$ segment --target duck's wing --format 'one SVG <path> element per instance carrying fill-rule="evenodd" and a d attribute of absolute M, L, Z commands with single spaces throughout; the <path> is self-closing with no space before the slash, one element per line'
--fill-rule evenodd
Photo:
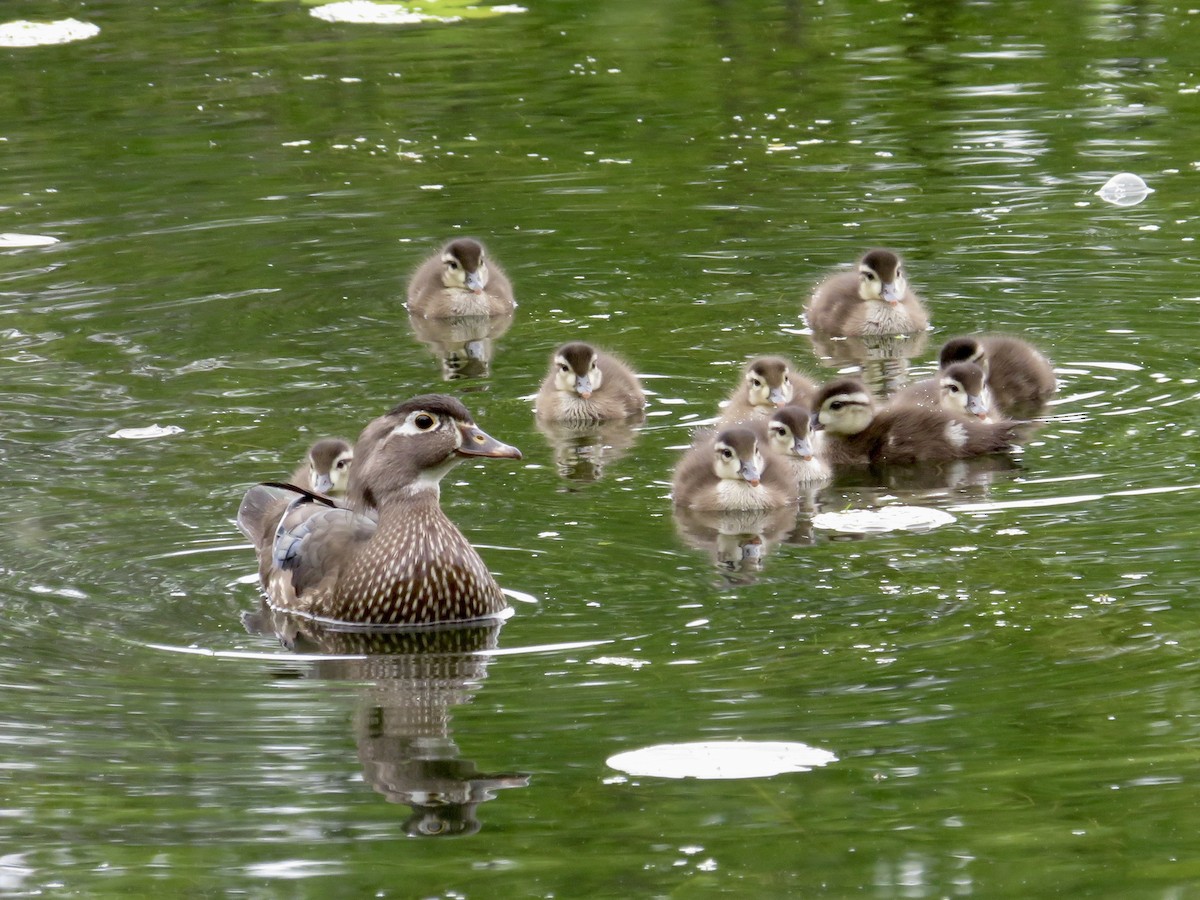
<path fill-rule="evenodd" d="M 378 526 L 375 519 L 330 503 L 326 498 L 306 492 L 298 492 L 281 513 L 271 540 L 271 567 L 287 577 L 296 597 L 328 579 L 336 579 L 341 566 L 356 554 L 358 548 L 373 536 Z"/>

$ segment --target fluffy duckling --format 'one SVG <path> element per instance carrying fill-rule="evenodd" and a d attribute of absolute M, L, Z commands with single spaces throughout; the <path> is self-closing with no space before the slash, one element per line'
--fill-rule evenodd
<path fill-rule="evenodd" d="M 971 362 L 980 366 L 986 373 L 988 386 L 993 404 L 1006 415 L 1037 413 L 1056 392 L 1057 384 L 1051 363 L 1034 346 L 1018 338 L 1006 335 L 972 335 L 952 338 L 943 345 L 939 354 L 939 364 L 944 368 L 956 362 Z"/>
<path fill-rule="evenodd" d="M 536 415 L 540 420 L 585 423 L 628 418 L 640 415 L 645 408 L 645 395 L 637 377 L 623 361 L 586 343 L 572 342 L 559 347 L 552 356 L 549 372 L 542 383 L 535 402 Z"/>
<path fill-rule="evenodd" d="M 814 398 L 815 426 L 824 432 L 823 455 L 831 465 L 854 465 L 882 463 L 909 463 L 953 460 L 1007 451 L 1021 436 L 1023 423 L 1008 421 L 989 423 L 964 419 L 941 407 L 922 407 L 904 403 L 891 405 L 876 414 L 870 393 L 862 382 L 854 378 L 837 379 L 824 386 Z"/>
<path fill-rule="evenodd" d="M 720 420 L 722 424 L 732 424 L 769 416 L 773 410 L 791 403 L 806 401 L 815 389 L 815 384 L 807 378 L 795 372 L 795 368 L 788 359 L 777 356 L 764 356 L 751 361 L 744 367 L 742 379 L 722 410 Z"/>
<path fill-rule="evenodd" d="M 407 292 L 407 307 L 411 313 L 431 318 L 445 318 L 482 315 L 489 316 L 511 313 L 516 306 L 510 282 L 498 264 L 488 260 L 485 247 L 477 239 L 461 238 L 449 242 L 439 251 L 423 262 L 410 279 Z"/>
<path fill-rule="evenodd" d="M 345 494 L 348 484 L 351 465 L 353 458 L 353 446 L 342 438 L 325 438 L 314 443 L 309 449 L 304 460 L 290 478 L 290 483 L 299 486 L 316 493 L 335 495 Z"/>
<path fill-rule="evenodd" d="M 788 467 L 799 485 L 828 479 L 832 475 L 829 466 L 815 451 L 811 431 L 811 412 L 805 405 L 792 404 L 781 408 L 772 413 L 766 423 L 767 445 Z"/>
<path fill-rule="evenodd" d="M 700 438 L 687 452 L 676 468 L 673 479 L 673 496 L 675 505 L 700 510 L 758 510 L 778 508 L 795 502 L 798 490 L 789 473 L 769 451 L 764 453 L 753 430 L 747 427 L 735 426 Z"/>
<path fill-rule="evenodd" d="M 440 508 L 440 479 L 463 458 L 521 459 L 521 452 L 492 438 L 477 427 L 467 409 L 456 399 L 442 395 L 423 395 L 403 403 L 368 425 L 357 443 L 350 478 L 350 508 L 339 506 L 329 499 L 289 485 L 262 484 L 249 489 L 238 512 L 237 525 L 256 547 L 262 585 L 269 603 L 277 609 L 339 622 L 372 625 L 429 624 L 497 616 L 507 607 L 502 592 L 476 551 Z"/>
<path fill-rule="evenodd" d="M 838 336 L 887 335 L 921 332 L 928 328 L 928 317 L 920 299 L 908 285 L 900 256 L 889 250 L 875 249 L 869 251 L 859 260 L 856 271 L 835 273 L 824 280 L 814 291 L 806 310 L 808 324 L 814 331 Z"/>
<path fill-rule="evenodd" d="M 913 383 L 895 395 L 893 402 L 928 407 L 940 406 L 961 417 L 993 421 L 998 418 L 991 406 L 985 373 L 981 367 L 971 362 L 958 362 L 943 369 L 936 375 Z"/>

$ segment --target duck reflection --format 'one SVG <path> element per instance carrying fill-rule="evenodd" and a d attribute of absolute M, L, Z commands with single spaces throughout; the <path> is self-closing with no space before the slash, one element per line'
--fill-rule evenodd
<path fill-rule="evenodd" d="M 274 610 L 264 603 L 257 610 L 243 614 L 243 623 L 250 634 L 275 635 L 285 647 L 296 652 L 333 655 L 314 664 L 313 674 L 320 678 L 367 683 L 353 718 L 353 730 L 365 781 L 390 802 L 407 805 L 413 810 L 403 825 L 410 836 L 448 836 L 474 834 L 481 828 L 476 809 L 502 789 L 528 786 L 529 776 L 521 773 L 481 773 L 472 760 L 464 759 L 451 733 L 451 708 L 469 702 L 486 675 L 488 652 L 496 647 L 500 624 L 396 631 L 341 631 Z"/>
<path fill-rule="evenodd" d="M 785 540 L 790 540 L 797 523 L 797 509 L 795 504 L 774 509 L 722 511 L 702 510 L 676 506 L 674 512 L 677 531 L 685 543 L 708 554 L 726 583 L 733 585 L 753 583 L 762 569 L 764 560 L 774 547 Z"/>
<path fill-rule="evenodd" d="M 492 316 L 483 315 L 446 318 L 430 318 L 410 313 L 409 319 L 416 337 L 441 361 L 443 379 L 447 381 L 473 377 L 488 377 L 495 349 L 494 341 L 506 332 L 513 322 L 513 312 Z"/>
<path fill-rule="evenodd" d="M 536 423 L 553 451 L 556 470 L 560 477 L 577 482 L 598 482 L 609 465 L 625 456 L 636 441 L 637 428 L 644 420 L 644 415 L 637 415 L 627 419 L 590 423 L 576 423 L 538 419 Z"/>
<path fill-rule="evenodd" d="M 893 335 L 871 335 L 843 337 L 814 332 L 810 336 L 815 354 L 822 365 L 840 369 L 850 366 L 858 366 L 862 378 L 877 398 L 884 399 L 905 386 L 909 382 L 908 361 L 924 352 L 928 339 L 928 332 Z"/>

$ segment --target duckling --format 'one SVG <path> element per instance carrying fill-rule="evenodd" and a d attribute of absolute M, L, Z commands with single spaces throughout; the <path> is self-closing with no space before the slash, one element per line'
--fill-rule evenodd
<path fill-rule="evenodd" d="M 777 410 L 771 414 L 766 424 L 767 445 L 787 465 L 799 485 L 831 478 L 831 472 L 827 463 L 816 455 L 811 437 L 811 413 L 807 406 L 791 404 Z"/>
<path fill-rule="evenodd" d="M 795 502 L 798 490 L 788 471 L 769 450 L 764 453 L 753 430 L 743 426 L 735 426 L 716 433 L 703 435 L 687 452 L 676 468 L 673 479 L 673 497 L 676 505 L 698 510 L 758 510 L 778 508 Z"/>
<path fill-rule="evenodd" d="M 804 402 L 815 389 L 815 384 L 807 378 L 795 372 L 795 368 L 788 359 L 777 356 L 764 356 L 751 361 L 744 367 L 742 379 L 722 410 L 720 420 L 721 424 L 732 424 L 769 416 L 773 410 L 793 402 Z"/>
<path fill-rule="evenodd" d="M 814 291 L 806 310 L 808 324 L 815 331 L 837 336 L 890 335 L 920 332 L 928 328 L 928 317 L 921 300 L 908 286 L 900 257 L 892 251 L 877 249 L 867 252 L 858 262 L 857 271 L 836 273 L 826 278 Z"/>
<path fill-rule="evenodd" d="M 823 455 L 830 465 L 854 465 L 884 463 L 909 463 L 961 459 L 1009 450 L 1021 437 L 1026 423 L 1007 421 L 988 423 L 963 419 L 941 407 L 923 407 L 904 403 L 891 405 L 876 414 L 868 389 L 858 379 L 847 378 L 828 383 L 814 398 L 815 427 L 824 431 Z"/>
<path fill-rule="evenodd" d="M 981 367 L 971 362 L 959 362 L 942 369 L 937 375 L 912 383 L 895 395 L 893 402 L 928 407 L 940 406 L 961 417 L 993 421 L 998 418 L 991 406 L 985 373 Z"/>
<path fill-rule="evenodd" d="M 325 438 L 314 443 L 309 449 L 305 459 L 289 479 L 290 483 L 321 494 L 340 495 L 346 492 L 353 455 L 353 446 L 343 438 Z"/>
<path fill-rule="evenodd" d="M 439 507 L 439 481 L 464 457 L 521 459 L 520 451 L 494 439 L 477 427 L 467 409 L 456 399 L 442 395 L 424 395 L 406 401 L 366 426 L 356 445 L 349 490 L 351 508 L 339 506 L 329 499 L 289 485 L 260 484 L 247 491 L 238 513 L 238 526 L 256 547 L 263 588 L 272 607 L 314 618 L 366 625 L 429 624 L 497 616 L 507 607 L 503 594 L 476 551 Z M 377 510 L 377 518 L 366 513 L 367 508 Z"/>
<path fill-rule="evenodd" d="M 412 314 L 434 318 L 485 315 L 490 316 L 511 313 L 516 306 L 510 282 L 498 264 L 488 261 L 484 245 L 471 237 L 452 240 L 421 264 L 409 281 L 407 293 L 407 307 Z"/>
<path fill-rule="evenodd" d="M 1056 392 L 1057 382 L 1051 365 L 1044 355 L 1028 342 L 1008 335 L 992 334 L 954 337 L 945 343 L 939 352 L 939 363 L 944 368 L 956 362 L 966 361 L 976 363 L 985 371 L 992 401 L 997 408 L 1007 415 L 1028 415 L 1037 413 Z"/>
<path fill-rule="evenodd" d="M 581 423 L 631 418 L 642 414 L 645 406 L 645 395 L 637 377 L 623 361 L 586 343 L 572 342 L 559 347 L 552 356 L 549 372 L 542 383 L 535 402 L 536 414 L 539 420 Z"/>

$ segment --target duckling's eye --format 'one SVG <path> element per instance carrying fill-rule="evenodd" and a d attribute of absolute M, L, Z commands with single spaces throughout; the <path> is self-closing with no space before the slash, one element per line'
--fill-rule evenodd
<path fill-rule="evenodd" d="M 339 470 L 344 470 L 349 464 L 349 460 L 340 460 L 335 463 L 335 467 Z"/>
<path fill-rule="evenodd" d="M 960 387 L 955 384 L 947 384 L 946 389 L 952 394 L 960 392 Z"/>
<path fill-rule="evenodd" d="M 455 260 L 451 259 L 446 261 L 447 267 L 452 270 L 456 270 L 460 268 L 459 263 Z"/>
<path fill-rule="evenodd" d="M 727 448 L 725 448 L 720 451 L 721 456 L 725 459 L 728 460 L 733 458 L 733 451 Z"/>
<path fill-rule="evenodd" d="M 756 377 L 751 377 L 750 381 L 754 387 L 758 388 L 763 386 L 763 381 Z"/>
<path fill-rule="evenodd" d="M 423 413 L 415 417 L 413 421 L 417 428 L 423 431 L 427 431 L 434 427 L 436 421 L 432 416 Z"/>
<path fill-rule="evenodd" d="M 830 410 L 835 411 L 840 411 L 846 404 L 842 401 L 835 401 L 829 404 Z"/>
<path fill-rule="evenodd" d="M 865 280 L 872 281 L 876 279 L 875 273 L 868 271 L 864 271 L 862 274 Z"/>
<path fill-rule="evenodd" d="M 786 436 L 785 429 L 781 427 L 774 427 L 771 429 L 771 433 L 773 436 L 784 437 Z"/>
<path fill-rule="evenodd" d="M 568 372 L 570 370 L 570 366 L 564 362 L 560 362 L 558 365 L 560 371 L 564 372 Z"/>

